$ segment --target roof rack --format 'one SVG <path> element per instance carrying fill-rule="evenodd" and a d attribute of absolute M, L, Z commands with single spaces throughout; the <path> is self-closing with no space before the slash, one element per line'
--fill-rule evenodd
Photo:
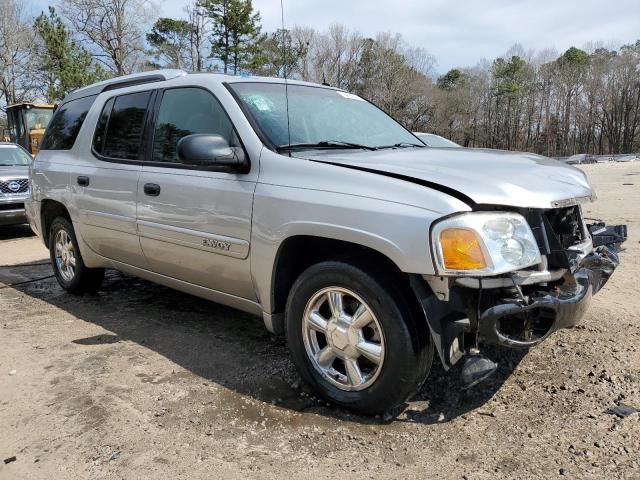
<path fill-rule="evenodd" d="M 64 102 L 88 96 L 99 94 L 103 92 L 127 87 L 142 84 L 164 81 L 183 76 L 187 74 L 185 71 L 176 69 L 165 69 L 132 74 L 122 76 L 99 82 L 93 84 L 73 91 L 65 97 Z"/>

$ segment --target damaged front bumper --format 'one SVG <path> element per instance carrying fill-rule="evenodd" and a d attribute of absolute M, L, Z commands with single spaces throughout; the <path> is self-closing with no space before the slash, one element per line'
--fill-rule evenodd
<path fill-rule="evenodd" d="M 574 326 L 582 319 L 588 308 L 592 297 L 603 287 L 619 264 L 618 254 L 606 246 L 601 246 L 589 253 L 573 273 L 565 272 L 563 284 L 549 289 L 540 288 L 540 290 L 524 296 L 521 289 L 519 297 L 501 304 L 495 305 L 483 311 L 480 315 L 478 324 L 480 336 L 486 341 L 510 347 L 530 347 L 539 343 L 556 330 Z"/>
<path fill-rule="evenodd" d="M 567 262 L 560 268 L 549 268 L 546 255 L 537 270 L 525 270 L 495 277 L 471 278 L 423 277 L 416 275 L 411 278 L 411 285 L 423 308 L 431 333 L 444 368 L 448 369 L 465 355 L 471 348 L 476 349 L 478 337 L 486 342 L 514 348 L 527 348 L 538 344 L 558 329 L 573 327 L 583 318 L 590 304 L 591 299 L 607 282 L 619 264 L 619 246 L 626 238 L 626 226 L 607 227 L 602 224 L 587 225 L 589 234 L 583 243 L 565 250 Z"/>

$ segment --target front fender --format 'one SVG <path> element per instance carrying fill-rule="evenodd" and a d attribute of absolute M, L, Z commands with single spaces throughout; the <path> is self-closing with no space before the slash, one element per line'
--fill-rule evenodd
<path fill-rule="evenodd" d="M 429 226 L 440 214 L 426 209 L 399 203 L 332 192 L 286 187 L 274 185 L 258 184 L 255 193 L 251 247 L 251 270 L 256 291 L 265 312 L 271 314 L 274 310 L 271 291 L 280 246 L 289 238 L 302 235 L 343 241 L 367 247 L 387 257 L 402 271 L 408 273 L 433 274 L 434 270 L 429 243 Z"/>

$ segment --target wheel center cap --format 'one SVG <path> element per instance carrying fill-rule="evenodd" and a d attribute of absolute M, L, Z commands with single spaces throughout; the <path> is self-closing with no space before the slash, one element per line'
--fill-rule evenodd
<path fill-rule="evenodd" d="M 336 348 L 340 350 L 344 350 L 349 344 L 348 333 L 344 328 L 337 327 L 330 333 L 331 341 L 332 345 Z"/>
<path fill-rule="evenodd" d="M 327 328 L 327 340 L 330 345 L 340 356 L 349 357 L 353 356 L 355 353 L 355 346 L 357 343 L 357 333 L 351 329 L 350 324 L 346 321 L 339 318 L 330 321 Z"/>

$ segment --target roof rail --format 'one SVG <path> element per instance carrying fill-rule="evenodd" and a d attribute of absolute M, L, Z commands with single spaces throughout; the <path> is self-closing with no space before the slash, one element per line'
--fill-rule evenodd
<path fill-rule="evenodd" d="M 179 77 L 186 75 L 186 71 L 175 69 L 166 69 L 162 70 L 149 71 L 116 77 L 111 79 L 95 83 L 90 85 L 73 91 L 65 97 L 64 102 L 92 95 L 96 95 L 106 91 L 142 84 L 164 81 Z"/>

